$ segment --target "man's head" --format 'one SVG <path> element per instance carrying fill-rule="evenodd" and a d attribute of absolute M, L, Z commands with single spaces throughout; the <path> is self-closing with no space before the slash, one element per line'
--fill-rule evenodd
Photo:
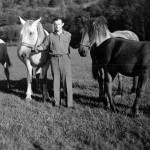
<path fill-rule="evenodd" d="M 58 17 L 53 20 L 54 24 L 54 30 L 57 32 L 61 32 L 63 28 L 64 24 L 63 19 L 60 17 Z"/>

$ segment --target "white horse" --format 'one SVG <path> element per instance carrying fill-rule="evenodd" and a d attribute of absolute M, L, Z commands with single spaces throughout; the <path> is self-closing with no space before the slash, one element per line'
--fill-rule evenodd
<path fill-rule="evenodd" d="M 9 78 L 9 71 L 8 67 L 12 66 L 11 65 L 10 59 L 7 51 L 7 46 L 5 42 L 1 39 L 0 40 L 0 62 L 3 66 L 4 70 L 7 80 L 7 86 L 10 91 L 11 91 L 11 88 Z"/>
<path fill-rule="evenodd" d="M 34 21 L 35 20 L 29 20 L 25 21 L 20 17 L 19 16 L 22 27 L 20 34 L 21 35 L 20 39 L 20 42 L 18 46 L 18 50 L 17 53 L 19 58 L 25 65 L 27 69 L 27 85 L 26 98 L 27 100 L 31 100 L 32 99 L 31 96 L 33 94 L 32 87 L 32 81 L 33 67 L 36 67 L 36 76 L 38 77 L 40 73 L 41 73 L 43 81 L 43 96 L 44 100 L 49 99 L 49 97 L 47 89 L 47 73 L 49 65 L 49 58 L 48 51 L 43 51 L 39 53 L 32 52 L 32 48 L 35 46 L 38 46 L 45 40 L 48 33 L 47 31 L 43 29 L 42 25 L 40 22 L 41 18 L 38 19 Z"/>
<path fill-rule="evenodd" d="M 110 32 L 107 26 L 107 21 L 105 17 L 101 16 L 102 17 L 98 17 L 96 20 L 98 23 L 94 25 L 99 31 L 100 32 L 94 33 L 98 35 L 97 36 L 95 43 L 92 43 L 92 45 L 88 45 L 90 44 L 85 42 L 89 40 L 87 40 L 88 34 L 87 29 L 88 27 L 90 26 L 88 25 L 93 23 L 93 19 L 89 21 L 85 21 L 85 18 L 83 21 L 85 26 L 82 31 L 82 35 L 81 44 L 82 42 L 81 46 L 91 47 L 91 49 L 94 49 L 95 45 L 97 47 L 106 40 L 113 37 L 118 37 L 122 38 L 127 39 L 138 41 L 139 41 L 139 39 L 137 35 L 134 32 L 127 30 L 120 31 Z M 123 91 L 122 76 L 119 72 L 118 74 L 118 78 L 119 82 L 117 93 L 118 95 L 122 95 Z M 136 91 L 137 83 L 138 80 L 136 76 L 134 79 L 133 77 L 133 85 L 131 91 L 131 93 L 134 93 Z M 96 65 L 94 61 L 92 61 L 92 69 L 94 70 L 95 65 Z M 85 51 L 85 53 L 82 52 L 81 56 L 85 56 L 87 55 L 87 51 Z M 98 77 L 98 81 L 100 86 L 102 86 L 103 85 L 99 83 L 102 82 L 99 77 Z M 98 76 L 103 76 L 103 70 L 100 70 L 100 74 Z M 100 87 L 100 91 L 102 91 L 103 87 Z M 97 74 L 96 76 L 96 77 L 93 78 L 97 78 Z M 86 41 L 84 41 L 85 39 Z M 92 60 L 94 60 L 93 58 Z M 87 25 L 87 28 L 86 27 Z M 92 34 L 92 31 L 91 32 Z M 101 95 L 101 92 L 100 93 Z"/>

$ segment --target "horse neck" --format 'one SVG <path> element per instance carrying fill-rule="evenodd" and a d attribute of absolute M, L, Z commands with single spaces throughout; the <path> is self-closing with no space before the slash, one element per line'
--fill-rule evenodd
<path fill-rule="evenodd" d="M 41 45 L 45 39 L 47 35 L 43 28 L 42 29 L 39 27 L 41 29 L 38 29 L 38 39 L 36 45 L 37 46 Z"/>

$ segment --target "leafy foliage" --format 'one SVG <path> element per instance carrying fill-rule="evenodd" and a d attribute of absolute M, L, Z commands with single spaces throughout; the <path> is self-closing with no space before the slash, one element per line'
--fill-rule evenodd
<path fill-rule="evenodd" d="M 82 24 L 80 19 L 83 15 L 87 19 L 97 17 L 102 15 L 106 17 L 108 21 L 108 26 L 111 32 L 118 30 L 130 30 L 134 32 L 139 36 L 140 40 L 150 40 L 150 30 L 149 26 L 150 22 L 150 17 L 149 13 L 150 9 L 150 4 L 149 0 L 128 0 L 124 1 L 116 0 L 101 0 L 96 4 L 91 3 L 91 5 L 85 8 L 81 5 L 86 3 L 90 4 L 90 0 L 84 0 L 80 1 L 76 0 L 32 0 L 2 0 L 0 3 L 0 27 L 10 26 L 11 25 L 16 25 L 20 24 L 18 15 L 19 16 L 26 20 L 31 19 L 35 20 L 42 17 L 42 23 L 50 33 L 51 31 L 51 26 L 53 18 L 57 16 L 61 16 L 64 17 L 65 23 L 65 29 L 72 33 L 73 37 L 73 42 L 78 43 L 80 38 L 78 38 L 80 35 L 80 31 Z M 8 34 L 7 27 L 4 29 L 6 29 L 0 37 L 5 39 L 7 41 L 11 41 L 5 37 L 10 37 L 3 34 Z M 16 37 L 10 39 L 15 42 Z"/>

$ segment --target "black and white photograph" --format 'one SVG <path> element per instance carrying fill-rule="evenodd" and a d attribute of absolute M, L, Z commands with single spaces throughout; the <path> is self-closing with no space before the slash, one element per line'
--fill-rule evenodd
<path fill-rule="evenodd" d="M 0 150 L 150 150 L 150 65 L 150 0 L 0 0 Z"/>

